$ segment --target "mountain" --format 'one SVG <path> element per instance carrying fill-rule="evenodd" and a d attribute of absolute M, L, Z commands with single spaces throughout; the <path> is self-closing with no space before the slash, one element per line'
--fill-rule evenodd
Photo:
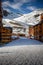
<path fill-rule="evenodd" d="M 6 22 L 5 24 L 10 26 L 13 26 L 14 24 L 11 24 L 10 21 L 14 23 L 15 22 L 20 24 L 24 26 L 35 25 L 38 24 L 40 22 L 40 14 L 42 14 L 43 13 L 43 9 L 38 9 L 36 11 L 33 11 L 34 12 L 28 13 L 28 14 L 25 14 L 22 16 L 15 13 L 14 15 L 13 13 L 7 13 L 9 15 L 3 17 L 3 21 L 2 21 L 3 23 Z M 19 16 L 19 17 L 18 16 Z M 18 18 L 17 17 L 18 17 Z"/>
<path fill-rule="evenodd" d="M 18 17 L 23 16 L 19 13 L 16 13 L 10 12 L 6 10 L 3 10 L 3 19 L 10 19 L 11 20 Z"/>
<path fill-rule="evenodd" d="M 42 14 L 43 13 L 43 9 L 38 9 L 30 13 L 26 14 L 25 14 L 22 16 L 14 19 L 14 20 L 23 22 L 29 25 L 35 25 L 39 23 L 40 21 L 40 14 Z"/>
<path fill-rule="evenodd" d="M 10 27 L 8 26 L 12 27 L 16 27 L 15 26 L 19 27 L 23 26 L 24 28 L 28 26 L 24 23 L 17 21 L 8 19 L 4 19 L 2 20 L 3 26 L 5 26 Z"/>

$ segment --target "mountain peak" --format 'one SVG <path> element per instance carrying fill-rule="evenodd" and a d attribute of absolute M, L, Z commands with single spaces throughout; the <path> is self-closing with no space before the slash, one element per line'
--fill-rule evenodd
<path fill-rule="evenodd" d="M 18 17 L 23 16 L 19 13 L 8 12 L 7 10 L 3 10 L 3 18 L 6 19 L 11 19 L 11 20 Z"/>

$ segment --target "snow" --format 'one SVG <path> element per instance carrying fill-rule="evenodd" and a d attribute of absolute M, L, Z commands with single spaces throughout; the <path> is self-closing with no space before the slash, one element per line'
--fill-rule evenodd
<path fill-rule="evenodd" d="M 4 45 L 5 46 L 0 47 L 0 65 L 43 65 L 43 44 L 40 42 L 35 40 L 24 38 L 26 37 L 20 37 L 20 39 L 15 40 L 9 43 Z"/>
<path fill-rule="evenodd" d="M 14 41 L 8 43 L 3 46 L 0 46 L 0 65 L 43 65 L 43 42 L 41 42 L 36 40 L 23 37 L 18 37 L 20 38 L 16 40 L 12 40 Z"/>
<path fill-rule="evenodd" d="M 29 39 L 24 37 L 20 37 L 19 39 L 13 41 L 6 44 L 4 45 L 7 46 L 17 46 L 28 45 L 39 45 L 43 44 L 42 42 L 32 39 Z M 13 38 L 17 38 L 15 37 L 17 36 L 13 37 Z"/>
<path fill-rule="evenodd" d="M 40 16 L 37 17 L 35 18 L 34 15 L 36 15 L 39 14 L 40 15 L 41 13 L 43 13 L 43 9 L 38 9 L 39 10 L 33 11 L 34 12 L 28 13 L 28 14 L 23 14 L 23 16 L 19 16 L 17 18 L 14 17 L 16 15 L 17 16 L 18 14 L 16 14 L 14 15 L 14 14 L 11 15 L 9 14 L 9 16 L 7 16 L 7 18 L 3 18 L 2 22 L 5 24 L 4 26 L 10 26 L 10 27 L 13 27 L 15 25 L 10 23 L 10 21 L 14 23 L 15 22 L 20 24 L 23 25 L 25 27 L 30 25 L 35 25 L 38 24 L 40 22 Z M 9 17 L 11 17 L 9 18 Z M 14 18 L 12 19 L 12 18 Z M 13 15 L 13 16 L 12 16 Z"/>
<path fill-rule="evenodd" d="M 25 23 L 29 25 L 35 25 L 39 23 L 40 21 L 40 16 L 39 16 L 35 18 L 34 15 L 40 14 L 39 15 L 42 13 L 43 13 L 43 9 L 37 9 L 37 10 L 27 14 L 24 14 L 23 16 L 13 19 L 16 21 L 22 21 L 20 22 Z"/>

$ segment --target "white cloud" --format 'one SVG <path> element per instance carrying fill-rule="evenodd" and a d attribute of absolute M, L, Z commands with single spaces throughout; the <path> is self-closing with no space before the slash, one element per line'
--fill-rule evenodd
<path fill-rule="evenodd" d="M 7 7 L 11 4 L 10 3 L 9 1 L 4 1 L 6 2 L 2 2 L 2 6 L 4 10 L 5 8 L 5 10 L 9 8 Z"/>
<path fill-rule="evenodd" d="M 2 3 L 3 7 L 5 7 L 9 6 L 15 9 L 20 9 L 20 8 L 24 3 L 32 1 L 33 0 L 14 0 L 14 2 L 12 3 L 8 1 L 6 1 Z"/>
<path fill-rule="evenodd" d="M 23 3 L 15 3 L 17 4 L 12 4 L 12 7 L 11 5 L 9 6 L 15 9 L 19 9 L 22 4 Z"/>
<path fill-rule="evenodd" d="M 37 8 L 33 6 L 29 6 L 28 8 L 27 6 L 27 9 L 32 10 L 32 11 L 37 9 Z"/>
<path fill-rule="evenodd" d="M 11 3 L 8 1 L 2 3 L 2 7 L 4 8 L 9 6 L 15 9 L 19 9 L 22 4 L 23 3 L 18 3 L 14 4 L 16 3 Z"/>
<path fill-rule="evenodd" d="M 14 0 L 15 4 L 16 3 L 20 2 L 18 3 L 24 3 L 32 1 L 33 0 Z"/>
<path fill-rule="evenodd" d="M 15 1 L 11 3 L 10 1 L 5 1 L 2 3 L 3 9 L 4 9 L 11 12 L 9 8 L 8 10 L 8 6 L 14 9 L 18 9 L 20 12 L 24 13 L 25 11 L 21 9 L 21 6 L 25 3 L 34 1 L 32 0 L 13 0 Z M 31 7 L 27 7 L 27 9 L 31 10 L 35 10 L 35 7 L 29 6 Z"/>
<path fill-rule="evenodd" d="M 11 12 L 11 10 L 7 8 L 3 8 L 3 9 L 9 11 L 7 12 Z"/>
<path fill-rule="evenodd" d="M 2 3 L 2 5 L 3 7 L 9 5 L 9 1 L 6 1 Z"/>

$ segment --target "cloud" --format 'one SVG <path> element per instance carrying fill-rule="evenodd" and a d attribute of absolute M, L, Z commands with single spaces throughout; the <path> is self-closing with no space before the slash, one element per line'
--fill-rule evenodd
<path fill-rule="evenodd" d="M 20 7 L 25 3 L 33 1 L 31 0 L 14 0 L 14 2 L 6 1 L 5 0 L 2 4 L 4 8 L 5 7 L 9 6 L 13 8 L 14 9 L 20 9 Z"/>
<path fill-rule="evenodd" d="M 32 11 L 38 9 L 34 6 L 30 6 L 26 8 L 30 10 Z"/>
<path fill-rule="evenodd" d="M 15 3 L 19 3 L 17 2 L 21 3 L 25 3 L 29 1 L 32 1 L 30 0 L 14 0 Z"/>
<path fill-rule="evenodd" d="M 3 9 L 7 10 L 8 11 L 12 11 L 7 7 L 11 7 L 12 9 L 16 9 L 20 11 L 22 13 L 24 13 L 26 11 L 21 8 L 21 7 L 24 3 L 33 2 L 35 0 L 13 0 L 13 2 L 10 1 L 12 0 L 6 0 L 8 1 L 3 1 L 2 4 Z M 26 7 L 28 8 L 26 9 L 33 10 L 36 8 L 31 6 L 30 7 Z"/>
<path fill-rule="evenodd" d="M 20 5 L 21 7 L 22 3 L 15 3 L 17 4 L 12 4 L 12 7 L 11 5 L 9 6 L 15 9 L 20 9 Z"/>
<path fill-rule="evenodd" d="M 9 12 L 11 12 L 11 10 L 7 8 L 3 8 L 3 10 L 5 10 Z"/>
<path fill-rule="evenodd" d="M 2 2 L 2 6 L 3 8 L 7 8 L 9 5 L 10 4 L 9 1 L 4 1 L 6 2 Z"/>
<path fill-rule="evenodd" d="M 8 6 L 14 9 L 19 9 L 22 4 L 23 3 L 19 3 L 13 4 L 15 3 L 11 3 L 8 1 L 4 2 L 3 1 L 2 6 L 3 8 L 7 8 Z"/>

